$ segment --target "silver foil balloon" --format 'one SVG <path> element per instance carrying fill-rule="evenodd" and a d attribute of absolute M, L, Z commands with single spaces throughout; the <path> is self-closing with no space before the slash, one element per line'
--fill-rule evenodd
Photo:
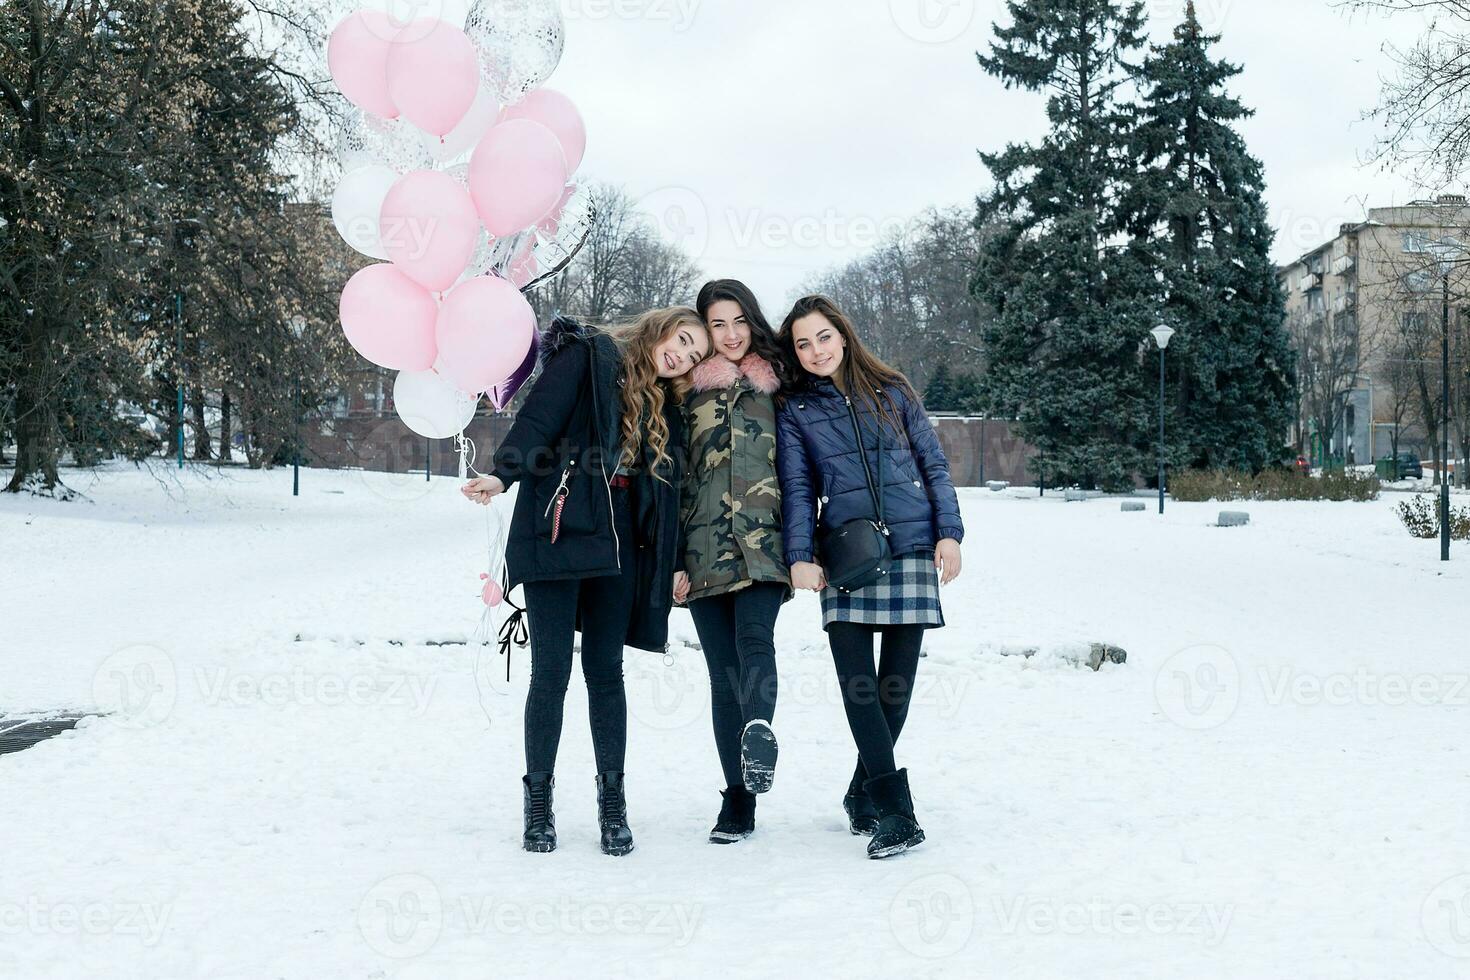
<path fill-rule="evenodd" d="M 501 276 L 509 278 L 511 269 L 535 231 L 523 231 L 507 237 L 495 240 L 492 244 L 492 256 L 490 268 Z"/>
<path fill-rule="evenodd" d="M 387 120 L 359 109 L 353 109 L 348 114 L 344 125 L 339 131 L 337 141 L 338 157 L 346 171 L 373 164 L 381 164 L 399 173 L 406 173 L 417 170 L 434 169 L 434 161 L 415 129 L 403 120 Z"/>
<path fill-rule="evenodd" d="M 467 17 L 465 31 L 477 49 L 482 77 L 490 84 L 503 105 L 514 105 L 553 74 L 561 59 L 565 42 L 565 26 L 560 0 L 477 0 Z"/>
<path fill-rule="evenodd" d="M 526 288 L 533 288 L 562 273 L 581 249 L 592 229 L 595 217 L 591 191 L 586 185 L 580 185 L 560 212 L 554 234 L 548 235 L 542 230 L 536 231 L 537 243 L 532 250 L 539 268 L 538 278 Z"/>
<path fill-rule="evenodd" d="M 488 273 L 494 269 L 495 264 L 497 241 L 482 230 L 477 247 L 463 274 L 459 278 L 456 285 Z"/>

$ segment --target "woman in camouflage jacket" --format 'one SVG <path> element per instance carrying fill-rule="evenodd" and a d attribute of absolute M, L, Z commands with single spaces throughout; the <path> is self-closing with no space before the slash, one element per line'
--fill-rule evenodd
<path fill-rule="evenodd" d="M 754 829 L 755 795 L 770 789 L 778 746 L 771 727 L 777 688 L 773 630 L 778 610 L 791 593 L 781 531 L 781 503 L 776 464 L 776 398 L 785 368 L 775 337 L 750 289 L 735 280 L 716 280 L 702 289 L 696 306 L 711 330 L 711 355 L 691 373 L 693 391 L 684 402 L 690 455 L 681 511 L 685 543 L 685 573 L 676 578 L 676 598 L 688 602 L 710 671 L 714 737 L 728 789 L 710 842 L 730 843 L 748 836 Z"/>

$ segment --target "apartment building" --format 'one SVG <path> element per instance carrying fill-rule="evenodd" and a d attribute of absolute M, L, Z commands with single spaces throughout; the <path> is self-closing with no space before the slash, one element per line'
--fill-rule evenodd
<path fill-rule="evenodd" d="M 1369 209 L 1366 221 L 1340 225 L 1338 235 L 1278 269 L 1278 282 L 1286 297 L 1287 323 L 1300 351 L 1313 350 L 1301 366 L 1302 400 L 1296 437 L 1299 447 L 1320 462 L 1328 455 L 1344 461 L 1367 463 L 1390 454 L 1393 430 L 1398 428 L 1401 449 L 1428 450 L 1423 429 L 1395 395 L 1395 380 L 1405 387 L 1402 337 L 1408 329 L 1437 330 L 1441 315 L 1440 256 L 1460 242 L 1470 243 L 1470 208 L 1464 195 L 1449 194 L 1400 206 Z M 1341 381 L 1318 381 L 1316 390 L 1341 390 L 1341 401 L 1334 430 L 1324 438 L 1312 420 L 1312 368 Z M 1461 273 L 1452 273 L 1452 296 L 1464 295 L 1453 283 Z"/>

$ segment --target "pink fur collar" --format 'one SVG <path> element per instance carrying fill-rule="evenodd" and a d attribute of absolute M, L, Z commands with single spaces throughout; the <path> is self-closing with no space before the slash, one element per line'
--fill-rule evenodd
<path fill-rule="evenodd" d="M 779 381 L 773 368 L 768 362 L 755 352 L 750 352 L 737 364 L 718 354 L 714 354 L 699 363 L 693 370 L 691 377 L 694 390 L 701 392 L 726 388 L 736 383 L 743 374 L 756 390 L 768 395 L 774 394 L 779 388 Z"/>

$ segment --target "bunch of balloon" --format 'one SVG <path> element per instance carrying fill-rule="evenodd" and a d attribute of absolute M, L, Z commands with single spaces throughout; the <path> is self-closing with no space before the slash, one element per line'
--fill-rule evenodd
<path fill-rule="evenodd" d="M 564 27 L 559 0 L 478 0 L 462 28 L 431 16 L 402 21 L 379 9 L 362 9 L 341 20 L 330 36 L 326 55 L 333 80 L 353 108 L 337 142 L 344 175 L 331 203 L 334 224 L 350 247 L 380 262 L 361 269 L 345 284 L 340 303 L 341 326 L 355 351 L 372 363 L 396 372 L 394 407 L 409 429 L 432 440 L 460 435 L 474 416 L 483 395 L 501 412 L 531 376 L 539 344 L 534 312 L 524 293 L 561 267 L 542 268 L 576 252 L 591 225 L 590 204 L 571 180 L 583 160 L 587 137 L 583 118 L 571 98 L 540 86 L 557 67 L 564 47 Z"/>

